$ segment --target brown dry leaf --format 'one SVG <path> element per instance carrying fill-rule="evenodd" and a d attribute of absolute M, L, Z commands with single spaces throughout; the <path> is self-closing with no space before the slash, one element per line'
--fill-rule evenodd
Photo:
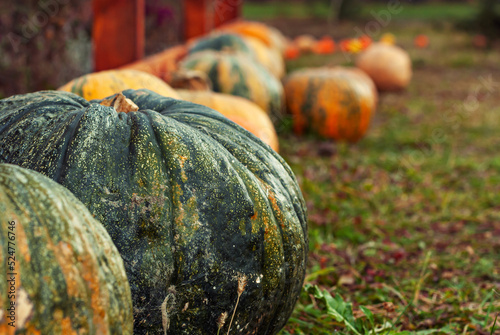
<path fill-rule="evenodd" d="M 363 306 L 368 309 L 375 315 L 382 315 L 390 319 L 396 317 L 400 314 L 396 311 L 395 305 L 391 302 L 385 302 L 379 304 L 368 306 Z M 365 315 L 363 311 L 359 310 L 354 310 L 353 313 L 355 318 L 364 317 Z"/>
<path fill-rule="evenodd" d="M 348 285 L 353 285 L 355 281 L 355 279 L 353 275 L 351 274 L 343 274 L 345 275 L 341 275 L 338 280 L 337 285 L 341 286 Z"/>
<path fill-rule="evenodd" d="M 456 276 L 454 274 L 452 271 L 446 271 L 444 272 L 443 272 L 441 276 L 443 280 L 444 279 L 451 279 Z"/>

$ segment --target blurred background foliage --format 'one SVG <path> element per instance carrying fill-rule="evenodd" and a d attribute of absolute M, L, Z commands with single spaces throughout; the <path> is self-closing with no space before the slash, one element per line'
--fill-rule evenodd
<path fill-rule="evenodd" d="M 18 0 L 0 2 L 0 93 L 0 98 L 15 94 L 47 89 L 54 89 L 76 77 L 92 71 L 92 48 L 91 44 L 92 14 L 91 0 Z M 449 16 L 457 20 L 456 24 L 466 30 L 473 32 L 480 32 L 491 38 L 500 37 L 500 3 L 496 0 L 465 1 L 407 0 L 381 0 L 377 1 L 345 0 L 317 0 L 313 1 L 297 0 L 245 0 L 244 16 L 250 19 L 262 20 L 279 17 L 324 18 L 330 27 L 338 22 L 347 20 L 359 22 L 373 20 L 373 12 L 387 8 L 389 1 L 396 2 L 413 10 L 406 10 L 399 15 L 398 19 L 411 19 L 412 12 L 422 18 L 422 12 L 428 12 L 428 17 L 443 21 Z M 146 56 L 160 51 L 168 47 L 182 42 L 182 1 L 166 0 L 146 0 Z M 293 27 L 281 27 L 279 21 L 272 23 L 293 37 Z M 274 6 L 267 6 L 264 13 L 258 6 L 265 2 Z M 457 4 L 449 7 L 450 1 Z M 332 36 L 336 38 L 353 36 Z M 287 6 L 292 1 L 295 6 Z"/>

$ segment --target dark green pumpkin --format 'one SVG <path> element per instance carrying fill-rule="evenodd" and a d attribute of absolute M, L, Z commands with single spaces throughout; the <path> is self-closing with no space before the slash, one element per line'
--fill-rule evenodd
<path fill-rule="evenodd" d="M 0 334 L 32 334 L 62 334 L 132 334 L 133 328 L 132 304 L 129 287 L 122 259 L 105 229 L 69 191 L 41 174 L 9 164 L 0 164 L 0 293 Z M 11 302 L 15 302 L 15 307 L 11 307 Z"/>
<path fill-rule="evenodd" d="M 243 38 L 238 35 L 234 34 L 218 34 L 210 36 L 203 37 L 192 42 L 187 52 L 190 54 L 206 50 L 223 51 L 237 51 L 242 52 L 251 56 L 251 57 L 255 57 L 255 56 L 252 50 L 247 44 Z"/>
<path fill-rule="evenodd" d="M 308 244 L 305 204 L 293 173 L 280 156 L 256 137 L 211 109 L 188 102 L 163 97 L 146 90 L 129 90 L 122 93 L 139 107 L 138 112 L 118 113 L 114 108 L 87 101 L 70 93 L 49 91 L 16 96 L 0 101 L 0 161 L 8 162 L 37 170 L 69 188 L 105 226 L 123 257 L 133 296 L 136 334 L 163 334 L 164 328 L 171 334 L 216 334 L 222 324 L 218 321 L 224 313 L 229 316 L 220 333 L 226 333 L 238 296 L 238 285 L 246 278 L 230 333 L 253 334 L 275 334 L 286 322 L 298 297 L 304 278 Z"/>
<path fill-rule="evenodd" d="M 218 52 L 211 50 L 208 50 L 192 54 L 186 57 L 180 67 L 191 70 L 198 70 L 206 73 L 213 85 L 213 91 L 223 93 L 244 97 L 254 102 L 267 112 L 271 118 L 275 122 L 281 118 L 284 107 L 284 91 L 281 82 L 275 77 L 265 68 L 254 60 L 251 56 L 240 52 L 236 53 L 232 52 Z"/>

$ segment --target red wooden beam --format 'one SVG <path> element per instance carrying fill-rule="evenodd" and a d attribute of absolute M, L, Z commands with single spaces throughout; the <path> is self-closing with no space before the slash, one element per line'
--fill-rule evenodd
<path fill-rule="evenodd" d="M 184 36 L 185 40 L 202 35 L 209 31 L 210 27 L 209 28 L 210 19 L 208 18 L 208 14 L 210 7 L 211 0 L 184 0 Z"/>
<path fill-rule="evenodd" d="M 184 0 L 184 36 L 186 40 L 209 33 L 212 29 L 230 21 L 234 20 L 241 16 L 241 8 L 244 0 Z"/>
<path fill-rule="evenodd" d="M 226 23 L 234 20 L 240 17 L 242 8 L 243 0 L 215 0 L 213 17 L 214 15 L 214 26 L 217 27 Z"/>
<path fill-rule="evenodd" d="M 99 71 L 116 68 L 142 58 L 144 55 L 144 49 L 145 27 L 144 23 L 145 9 L 145 0 L 93 0 L 93 27 L 92 34 L 93 42 L 94 70 Z"/>

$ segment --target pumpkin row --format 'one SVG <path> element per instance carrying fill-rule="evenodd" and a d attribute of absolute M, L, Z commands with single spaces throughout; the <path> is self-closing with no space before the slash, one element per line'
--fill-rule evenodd
<path fill-rule="evenodd" d="M 206 105 L 217 110 L 230 119 L 256 135 L 275 150 L 279 151 L 277 135 L 273 125 L 279 124 L 283 118 L 285 108 L 292 115 L 293 129 L 298 135 L 308 131 L 324 137 L 355 142 L 365 135 L 376 108 L 377 90 L 400 90 L 407 86 L 411 77 L 411 62 L 406 52 L 386 41 L 389 37 L 383 37 L 382 43 L 368 43 L 365 51 L 358 56 L 356 64 L 364 73 L 351 68 L 340 67 L 311 69 L 290 74 L 285 78 L 284 56 L 290 43 L 279 31 L 262 23 L 239 21 L 222 27 L 211 35 L 204 36 L 127 66 L 120 70 L 90 74 L 76 79 L 60 88 L 80 95 L 89 100 L 101 98 L 128 88 L 147 88 L 168 97 L 180 98 Z M 227 95 L 237 96 L 250 101 L 244 103 Z M 156 77 L 137 73 L 132 70 L 147 72 Z M 182 89 L 184 93 L 180 94 L 173 89 Z M 329 44 L 327 39 L 322 39 L 322 44 Z"/>

